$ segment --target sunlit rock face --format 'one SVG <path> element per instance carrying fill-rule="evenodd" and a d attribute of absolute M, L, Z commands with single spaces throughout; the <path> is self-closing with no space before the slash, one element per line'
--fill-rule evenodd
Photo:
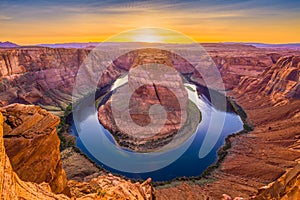
<path fill-rule="evenodd" d="M 110 174 L 103 176 L 99 176 L 88 182 L 79 182 L 72 180 L 68 181 L 68 190 L 63 192 L 68 194 L 70 197 L 63 194 L 55 194 L 53 191 L 57 192 L 66 186 L 66 180 L 64 175 L 64 171 L 61 167 L 59 153 L 59 141 L 55 129 L 59 118 L 36 106 L 28 105 L 15 104 L 0 109 L 0 199 L 7 200 L 23 199 L 34 200 L 57 200 L 80 199 L 84 200 L 97 199 L 127 199 L 150 200 L 155 199 L 154 194 L 154 189 L 151 184 L 151 178 L 142 183 L 135 183 Z M 23 164 L 19 163 L 23 160 Z"/>
<path fill-rule="evenodd" d="M 63 114 L 62 110 L 66 108 L 72 101 L 72 93 L 76 76 L 78 71 L 92 50 L 88 49 L 62 48 L 30 47 L 21 47 L 19 48 L 10 48 L 0 49 L 0 105 L 7 105 L 12 103 L 37 104 L 42 105 L 49 111 L 56 114 Z M 298 55 L 299 53 L 285 51 L 281 50 L 279 54 L 269 53 L 276 51 L 256 48 L 248 45 L 226 44 L 201 44 L 205 49 L 214 61 L 216 65 L 220 70 L 226 89 L 231 89 L 236 88 L 243 76 L 248 76 L 255 77 L 266 69 L 266 67 L 277 61 L 280 55 L 288 55 L 293 54 Z M 202 79 L 189 62 L 179 56 L 160 49 L 164 46 L 159 44 L 154 47 L 158 49 L 147 49 L 147 45 L 143 44 L 140 48 L 146 48 L 130 52 L 122 56 L 109 65 L 103 73 L 99 87 L 105 87 L 122 75 L 122 73 L 127 73 L 130 68 L 136 66 L 154 61 L 158 63 L 173 67 L 182 74 L 197 82 L 205 85 Z M 173 47 L 184 50 L 187 49 L 192 52 L 183 58 L 190 57 L 191 61 L 199 57 L 192 54 L 193 50 L 189 46 L 177 44 Z M 88 79 L 94 76 L 95 72 L 99 70 L 98 65 L 92 65 L 89 69 L 85 71 L 85 75 Z M 100 47 L 100 51 L 104 48 L 114 51 L 121 47 L 126 48 L 131 45 L 122 43 L 117 47 Z M 211 74 L 204 74 L 206 78 L 210 78 Z"/>
<path fill-rule="evenodd" d="M 89 50 L 77 49 L 57 49 L 32 47 L 30 48 L 0 49 L 0 97 L 0 105 L 7 105 L 13 103 L 36 104 L 48 106 L 46 110 L 51 110 L 59 113 L 60 109 L 66 107 L 71 102 L 72 96 L 72 92 L 75 78 L 79 67 L 88 54 Z"/>
<path fill-rule="evenodd" d="M 0 112 L 3 112 L 4 120 L 3 126 L 4 130 L 4 143 L 8 157 L 14 170 L 22 180 L 38 183 L 44 182 L 49 183 L 53 192 L 58 193 L 62 192 L 65 189 L 67 181 L 65 172 L 62 168 L 62 164 L 60 158 L 59 146 L 60 142 L 56 132 L 56 127 L 59 122 L 59 118 L 50 113 L 49 113 L 37 106 L 17 104 L 13 104 L 5 107 L 0 108 Z"/>
<path fill-rule="evenodd" d="M 147 151 L 156 149 L 170 142 L 174 136 L 184 124 L 187 118 L 187 111 L 188 95 L 183 83 L 182 77 L 172 68 L 161 65 L 146 65 L 135 68 L 129 72 L 128 79 L 128 83 L 117 88 L 108 101 L 104 105 L 100 106 L 98 114 L 99 120 L 103 126 L 112 132 L 117 142 L 122 146 L 138 151 Z"/>
<path fill-rule="evenodd" d="M 154 49 L 142 49 L 130 52 L 116 59 L 113 63 L 117 68 L 128 71 L 128 82 L 118 87 L 114 87 L 114 90 L 108 100 L 102 103 L 98 111 L 98 117 L 101 124 L 112 133 L 117 143 L 121 146 L 140 152 L 144 152 L 155 151 L 168 144 L 173 140 L 175 135 L 180 131 L 187 121 L 188 113 L 188 95 L 184 83 L 187 83 L 191 79 L 199 81 L 199 84 L 204 82 L 202 78 L 195 68 L 187 61 L 179 56 L 164 50 Z M 195 121 L 199 122 L 199 114 Z M 193 131 L 194 127 L 189 129 Z"/>
<path fill-rule="evenodd" d="M 260 94 L 269 96 L 274 104 L 286 104 L 290 99 L 295 98 L 300 98 L 300 84 L 299 86 L 300 78 L 300 56 L 283 56 L 278 59 L 276 63 L 267 68 L 261 75 L 256 78 L 250 77 L 244 77 L 239 84 L 238 88 L 239 92 L 246 92 L 259 91 Z"/>
<path fill-rule="evenodd" d="M 255 200 L 268 199 L 278 199 L 282 200 L 287 199 L 298 199 L 300 195 L 300 165 L 298 164 L 293 168 L 289 170 L 275 181 L 259 189 L 257 196 L 256 195 L 253 199 Z"/>

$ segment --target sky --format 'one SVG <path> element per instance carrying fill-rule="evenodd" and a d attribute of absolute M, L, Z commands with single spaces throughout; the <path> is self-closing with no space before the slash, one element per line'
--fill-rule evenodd
<path fill-rule="evenodd" d="M 300 43 L 300 0 L 248 0 L 244 1 L 236 0 L 188 0 L 184 1 L 174 0 L 145 0 L 141 1 L 131 0 L 86 0 L 82 1 L 74 0 L 61 1 L 57 0 L 50 1 L 46 0 L 0 0 L 0 41 L 9 41 L 24 45 L 28 44 L 82 42 L 101 42 L 114 35 L 127 30 L 148 27 L 156 27 L 170 29 L 180 32 L 198 42 L 251 42 L 274 43 Z M 180 42 L 180 39 L 161 39 L 162 33 L 145 33 L 122 39 L 129 42 L 133 37 L 135 40 L 150 41 L 162 40 L 166 42 Z"/>

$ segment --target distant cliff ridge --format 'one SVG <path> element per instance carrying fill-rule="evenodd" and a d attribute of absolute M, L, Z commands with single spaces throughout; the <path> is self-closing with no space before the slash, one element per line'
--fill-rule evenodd
<path fill-rule="evenodd" d="M 18 47 L 20 46 L 16 44 L 8 41 L 4 42 L 0 42 L 0 48 L 9 48 Z"/>
<path fill-rule="evenodd" d="M 36 104 L 47 106 L 47 110 L 56 111 L 57 115 L 63 109 L 71 102 L 71 96 L 75 79 L 78 69 L 91 50 L 85 49 L 77 49 L 34 47 L 21 47 L 23 48 L 0 49 L 0 105 L 7 105 L 13 103 Z M 243 45 L 206 44 L 204 46 L 215 62 L 221 73 L 226 89 L 233 89 L 238 85 L 240 78 L 246 75 L 255 76 L 263 72 L 266 67 L 271 65 L 273 56 L 261 50 L 254 47 Z M 102 85 L 110 82 L 120 76 L 120 72 L 125 67 L 123 66 L 131 63 L 115 62 L 114 66 L 112 66 L 104 74 Z M 241 50 L 245 51 L 245 54 L 237 56 L 234 53 L 241 53 Z M 93 73 L 94 69 L 90 69 L 89 73 Z M 138 59 L 135 63 L 139 64 Z"/>
<path fill-rule="evenodd" d="M 22 48 L 18 49 L 0 50 L 0 81 L 1 79 L 0 90 L 1 97 L 0 100 L 0 104 L 7 105 L 15 102 L 29 104 L 38 104 L 50 106 L 48 110 L 60 110 L 68 105 L 71 101 L 71 96 L 75 78 L 78 68 L 86 57 L 89 51 L 77 49 L 62 49 L 40 48 Z"/>
<path fill-rule="evenodd" d="M 285 56 L 278 59 L 276 63 L 268 67 L 262 74 L 257 77 L 243 77 L 240 82 L 237 91 L 240 93 L 244 92 L 245 93 L 258 92 L 265 95 L 270 96 L 273 103 L 287 103 L 287 100 L 293 98 L 300 98 L 300 56 Z"/>

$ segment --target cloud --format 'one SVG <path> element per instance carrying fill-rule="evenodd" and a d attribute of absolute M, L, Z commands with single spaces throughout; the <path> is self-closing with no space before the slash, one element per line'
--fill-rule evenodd
<path fill-rule="evenodd" d="M 0 15 L 0 21 L 7 21 L 12 19 L 12 17 L 4 15 Z"/>

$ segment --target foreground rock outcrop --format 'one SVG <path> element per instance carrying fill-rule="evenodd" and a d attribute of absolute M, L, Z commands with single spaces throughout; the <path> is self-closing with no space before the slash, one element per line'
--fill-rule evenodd
<path fill-rule="evenodd" d="M 56 132 L 56 127 L 59 123 L 59 118 L 51 114 L 37 106 L 28 106 L 17 104 L 13 104 L 0 109 L 4 118 L 3 131 L 4 129 L 4 143 L 7 154 L 14 170 L 22 180 L 31 182 L 40 183 L 45 182 L 49 183 L 53 192 L 60 193 L 65 189 L 67 181 L 66 176 L 61 164 L 59 147 L 60 141 Z"/>
<path fill-rule="evenodd" d="M 63 195 L 57 195 L 51 192 L 50 186 L 46 183 L 36 184 L 38 183 L 26 182 L 22 181 L 14 171 L 11 165 L 8 157 L 5 150 L 3 136 L 3 124 L 4 120 L 1 111 L 0 113 L 0 170 L 0 198 L 4 200 L 15 200 L 19 199 L 34 200 L 39 200 L 43 199 L 47 200 L 62 199 L 60 200 L 69 199 L 69 198 Z"/>
<path fill-rule="evenodd" d="M 91 180 L 90 182 L 83 182 L 69 181 L 68 186 L 69 184 L 71 195 L 76 197 L 86 199 L 90 198 L 93 199 L 95 195 L 103 199 L 108 199 L 115 200 L 113 199 L 146 200 L 154 200 L 154 191 L 151 185 L 151 178 L 142 183 L 132 183 L 121 178 L 109 174 L 105 176 L 100 176 Z"/>
<path fill-rule="evenodd" d="M 61 163 L 59 153 L 59 141 L 55 131 L 55 127 L 59 121 L 57 117 L 36 106 L 14 104 L 0 109 L 0 117 L 0 198 L 6 200 L 22 199 L 31 200 L 51 199 L 62 200 L 70 198 L 62 194 L 55 194 L 51 191 L 59 192 L 66 187 L 66 183 L 65 174 L 61 167 Z M 132 182 L 113 175 L 95 177 L 87 182 L 78 182 L 73 180 L 68 182 L 68 187 L 63 191 L 73 199 L 111 199 L 150 200 L 154 199 L 154 192 L 150 179 L 142 183 L 132 183 Z M 10 157 L 7 156 L 6 152 L 11 153 Z"/>
<path fill-rule="evenodd" d="M 259 190 L 258 195 L 253 199 L 256 200 L 276 200 L 284 200 L 288 199 L 295 200 L 300 198 L 300 163 L 293 168 L 291 169 L 282 176 L 275 181 L 264 187 Z"/>

